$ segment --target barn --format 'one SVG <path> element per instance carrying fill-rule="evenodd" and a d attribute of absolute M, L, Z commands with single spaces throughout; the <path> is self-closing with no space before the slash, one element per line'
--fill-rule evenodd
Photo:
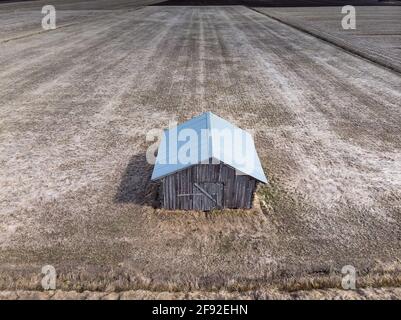
<path fill-rule="evenodd" d="M 158 150 L 157 156 L 151 180 L 161 182 L 161 201 L 164 208 L 172 210 L 201 210 L 206 211 L 225 208 L 251 208 L 255 189 L 258 182 L 267 183 L 267 179 L 264 173 L 251 135 L 247 132 L 210 112 L 206 112 L 188 121 L 164 131 Z"/>

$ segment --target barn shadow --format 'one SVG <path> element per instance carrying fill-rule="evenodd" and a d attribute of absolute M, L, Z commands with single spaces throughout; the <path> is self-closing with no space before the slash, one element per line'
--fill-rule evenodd
<path fill-rule="evenodd" d="M 132 203 L 149 206 L 156 208 L 160 207 L 159 192 L 160 184 L 156 182 L 151 182 L 151 177 L 153 166 L 147 162 L 145 153 L 139 153 L 139 154 L 132 156 L 121 178 L 121 180 L 114 199 L 118 203 Z"/>

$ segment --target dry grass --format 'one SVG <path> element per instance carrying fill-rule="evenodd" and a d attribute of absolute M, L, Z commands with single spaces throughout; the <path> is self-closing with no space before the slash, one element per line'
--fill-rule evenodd
<path fill-rule="evenodd" d="M 38 291 L 0 291 L 0 300 L 42 300 L 46 299 L 69 300 L 104 300 L 159 299 L 165 300 L 176 299 L 217 299 L 221 300 L 228 299 L 236 299 L 240 300 L 259 299 L 277 300 L 288 299 L 339 299 L 343 300 L 356 299 L 361 300 L 384 299 L 399 299 L 401 296 L 401 288 L 385 288 L 377 289 L 373 288 L 353 290 L 348 291 L 335 289 L 288 292 L 278 290 L 269 288 L 271 289 L 262 289 L 257 291 L 241 292 L 235 292 L 219 291 L 215 292 L 203 291 L 179 292 L 168 292 L 170 291 L 159 292 L 143 290 L 134 290 L 119 292 L 103 292 L 85 291 L 81 292 L 71 291 L 63 291 L 59 290 L 46 292 Z"/>

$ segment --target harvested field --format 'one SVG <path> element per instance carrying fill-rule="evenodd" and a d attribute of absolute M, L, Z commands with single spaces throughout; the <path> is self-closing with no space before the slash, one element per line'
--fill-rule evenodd
<path fill-rule="evenodd" d="M 40 19 L 36 22 L 41 4 L 0 4 L 0 20 L 6 19 L 0 30 L 0 290 L 40 290 L 41 266 L 53 264 L 58 272 L 57 289 L 99 291 L 143 290 L 184 292 L 193 290 L 245 292 L 272 288 L 286 291 L 341 287 L 341 267 L 350 264 L 356 267 L 360 287 L 398 287 L 401 282 L 401 75 L 243 6 L 156 6 L 123 8 L 128 1 L 114 1 L 115 7 L 72 10 L 76 2 L 64 3 L 66 10 L 59 10 L 60 28 L 46 32 L 40 31 Z M 150 130 L 165 128 L 171 120 L 183 121 L 204 111 L 211 111 L 254 133 L 257 150 L 271 183 L 258 189 L 260 210 L 212 212 L 167 212 L 152 207 L 154 185 L 149 182 L 152 168 L 146 161 L 145 152 L 151 142 L 145 139 Z"/>
<path fill-rule="evenodd" d="M 356 29 L 344 30 L 341 25 L 341 21 L 344 14 L 341 13 L 341 7 L 283 8 L 254 8 L 258 11 L 278 20 L 330 42 L 363 57 L 395 70 L 401 73 L 401 6 L 390 6 L 384 7 L 368 6 L 366 7 L 355 7 L 356 11 Z"/>

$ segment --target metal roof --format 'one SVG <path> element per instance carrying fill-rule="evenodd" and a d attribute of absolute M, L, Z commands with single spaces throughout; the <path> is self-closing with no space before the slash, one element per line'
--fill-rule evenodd
<path fill-rule="evenodd" d="M 158 149 L 158 153 L 151 179 L 156 180 L 196 164 L 203 163 L 209 163 L 210 159 L 215 163 L 222 162 L 236 169 L 238 174 L 245 174 L 253 177 L 262 182 L 267 183 L 267 179 L 265 175 L 255 148 L 254 142 L 251 135 L 247 132 L 239 128 L 210 112 L 206 112 L 194 118 L 175 127 L 165 130 L 160 144 Z"/>

